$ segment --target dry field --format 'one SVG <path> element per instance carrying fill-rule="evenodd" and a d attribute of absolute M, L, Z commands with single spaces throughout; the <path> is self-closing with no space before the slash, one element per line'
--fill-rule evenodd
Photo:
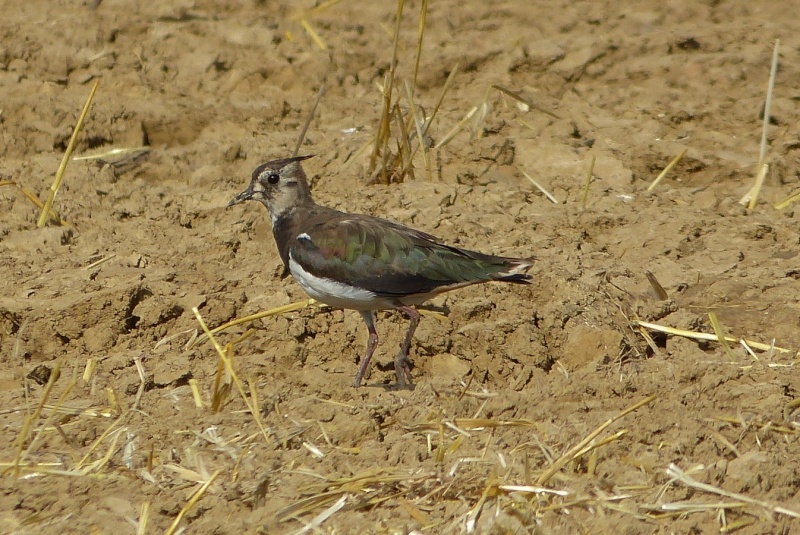
<path fill-rule="evenodd" d="M 800 202 L 800 23 L 792 2 L 623 2 L 439 1 L 406 3 L 401 20 L 394 2 L 182 0 L 160 4 L 130 0 L 8 0 L 0 24 L 0 521 L 1 533 L 684 533 L 800 533 L 800 382 L 795 366 L 800 348 Z M 291 155 L 324 81 L 325 89 L 301 148 L 317 202 L 387 218 L 439 235 L 455 245 L 506 255 L 536 257 L 531 286 L 488 284 L 440 296 L 422 322 L 412 349 L 416 389 L 394 391 L 392 358 L 408 322 L 392 313 L 379 314 L 381 342 L 367 387 L 350 387 L 367 333 L 358 313 L 307 306 L 302 290 L 282 273 L 268 215 L 255 203 L 225 209 L 259 163 Z M 45 227 L 36 227 L 44 203 L 94 82 L 99 82 Z M 217 331 L 218 348 L 208 341 L 193 310 L 211 327 L 295 303 L 300 305 Z M 775 41 L 781 42 L 762 154 L 761 141 Z M 752 191 L 761 168 L 764 186 Z"/>

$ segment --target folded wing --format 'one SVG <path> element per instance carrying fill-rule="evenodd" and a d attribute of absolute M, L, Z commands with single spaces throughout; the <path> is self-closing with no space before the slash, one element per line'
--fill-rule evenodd
<path fill-rule="evenodd" d="M 434 236 L 369 216 L 352 216 L 336 221 L 320 222 L 298 237 L 291 248 L 291 257 L 315 276 L 329 278 L 357 287 L 367 289 L 383 297 L 400 297 L 408 295 L 434 293 L 441 290 L 492 280 L 524 283 L 531 278 L 524 273 L 533 263 L 529 260 L 493 256 L 445 245 Z"/>

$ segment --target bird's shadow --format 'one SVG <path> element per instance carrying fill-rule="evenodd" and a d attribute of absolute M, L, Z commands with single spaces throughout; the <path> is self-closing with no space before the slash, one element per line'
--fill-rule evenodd
<path fill-rule="evenodd" d="M 373 388 L 381 388 L 385 391 L 389 392 L 410 391 L 414 391 L 416 388 L 416 384 L 410 383 L 402 384 L 396 381 L 390 382 L 378 382 L 372 383 L 362 384 L 362 387 Z"/>
<path fill-rule="evenodd" d="M 424 304 L 422 305 L 417 305 L 415 308 L 422 310 L 435 312 L 441 314 L 448 317 L 451 311 L 447 305 L 442 305 Z"/>

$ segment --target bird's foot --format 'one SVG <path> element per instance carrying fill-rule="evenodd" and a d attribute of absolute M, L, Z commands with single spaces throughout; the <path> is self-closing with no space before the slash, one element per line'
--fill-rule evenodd
<path fill-rule="evenodd" d="M 411 369 L 411 362 L 406 353 L 400 352 L 395 358 L 394 363 L 397 382 L 399 388 L 409 388 L 413 387 L 412 377 L 410 367 Z"/>

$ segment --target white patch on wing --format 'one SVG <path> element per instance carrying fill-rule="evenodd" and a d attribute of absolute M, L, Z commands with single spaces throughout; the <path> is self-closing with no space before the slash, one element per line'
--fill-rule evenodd
<path fill-rule="evenodd" d="M 374 292 L 339 282 L 329 278 L 319 277 L 308 272 L 289 255 L 289 268 L 293 277 L 310 297 L 335 308 L 343 308 L 357 310 L 374 310 L 392 308 L 392 304 L 383 298 L 377 297 Z"/>
<path fill-rule="evenodd" d="M 301 233 L 295 238 L 299 241 L 306 240 L 311 243 L 313 243 L 310 236 L 306 233 Z"/>

